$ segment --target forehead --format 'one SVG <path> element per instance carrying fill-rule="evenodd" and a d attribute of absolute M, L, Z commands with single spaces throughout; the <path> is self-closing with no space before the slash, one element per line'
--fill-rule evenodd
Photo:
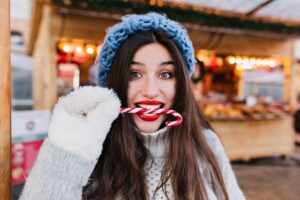
<path fill-rule="evenodd" d="M 167 48 L 162 45 L 158 43 L 150 43 L 152 44 L 148 44 L 141 47 L 137 50 L 133 57 L 133 61 L 138 62 L 145 63 L 143 64 L 152 63 L 159 63 L 163 62 L 172 61 L 172 58 L 170 53 Z"/>

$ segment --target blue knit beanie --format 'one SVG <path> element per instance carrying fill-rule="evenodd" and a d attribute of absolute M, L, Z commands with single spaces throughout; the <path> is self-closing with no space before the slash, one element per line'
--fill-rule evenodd
<path fill-rule="evenodd" d="M 190 76 L 194 71 L 194 67 L 195 63 L 193 46 L 188 36 L 186 29 L 177 22 L 171 20 L 167 18 L 163 15 L 151 12 L 151 13 L 141 15 L 133 14 L 123 17 L 121 22 L 111 27 L 108 31 L 105 37 L 98 59 L 99 68 L 98 81 L 100 86 L 105 86 L 110 69 L 114 58 L 117 51 L 121 45 L 123 41 L 127 39 L 131 35 L 139 31 L 160 31 L 165 33 L 171 37 L 176 44 L 180 51 L 183 57 L 187 67 Z"/>

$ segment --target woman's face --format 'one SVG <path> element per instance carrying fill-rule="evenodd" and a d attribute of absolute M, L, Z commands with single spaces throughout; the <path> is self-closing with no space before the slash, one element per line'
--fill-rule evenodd
<path fill-rule="evenodd" d="M 128 106 L 131 107 L 158 108 L 170 108 L 172 107 L 175 95 L 175 86 L 176 82 L 175 77 L 175 67 L 169 51 L 165 47 L 158 43 L 151 43 L 140 48 L 135 54 L 132 61 L 129 85 L 127 93 L 128 93 Z M 136 126 L 143 132 L 153 132 L 157 130 L 167 117 L 165 115 L 153 114 L 134 114 L 133 119 Z"/>

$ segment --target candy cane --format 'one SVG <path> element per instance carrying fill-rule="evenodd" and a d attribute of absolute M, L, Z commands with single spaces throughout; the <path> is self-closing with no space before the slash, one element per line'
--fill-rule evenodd
<path fill-rule="evenodd" d="M 177 126 L 181 124 L 182 122 L 182 116 L 180 114 L 173 110 L 169 109 L 165 109 L 157 108 L 153 109 L 141 108 L 121 108 L 120 112 L 123 113 L 135 113 L 152 114 L 168 114 L 172 115 L 176 117 L 176 121 L 167 121 L 166 124 L 169 127 Z"/>

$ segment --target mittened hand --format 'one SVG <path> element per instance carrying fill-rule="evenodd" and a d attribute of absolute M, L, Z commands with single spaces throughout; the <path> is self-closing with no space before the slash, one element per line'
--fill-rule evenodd
<path fill-rule="evenodd" d="M 60 98 L 54 109 L 52 118 L 49 127 L 49 138 L 51 141 L 67 151 L 72 152 L 91 160 L 97 159 L 101 153 L 102 149 L 102 145 L 110 129 L 112 122 L 116 119 L 120 112 L 120 101 L 117 96 L 113 91 L 106 88 L 90 86 L 84 86 L 86 87 L 81 87 L 75 90 L 68 95 Z"/>

